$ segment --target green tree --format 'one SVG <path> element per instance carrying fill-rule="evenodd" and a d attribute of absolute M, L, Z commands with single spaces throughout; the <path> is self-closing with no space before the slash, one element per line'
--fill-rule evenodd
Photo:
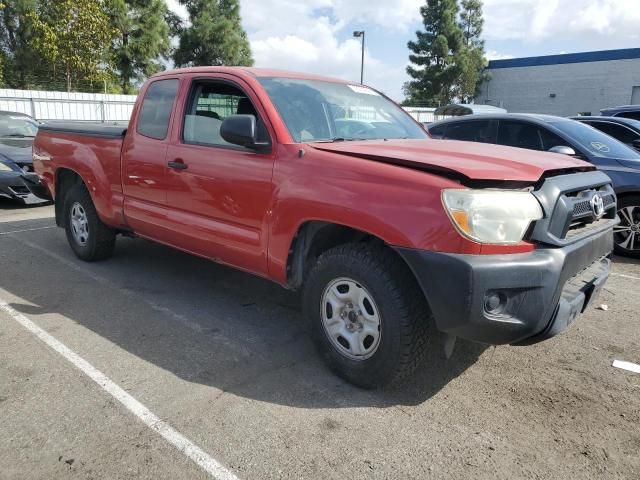
<path fill-rule="evenodd" d="M 36 0 L 3 0 L 0 5 L 0 48 L 4 65 L 4 83 L 12 88 L 24 89 L 35 88 L 42 73 L 46 68 L 33 46 L 35 34 L 33 26 L 33 20 L 36 10 Z"/>
<path fill-rule="evenodd" d="M 112 27 L 103 0 L 58 0 L 42 3 L 37 10 L 37 14 L 32 17 L 34 28 L 37 34 L 33 42 L 35 48 L 46 62 L 54 65 L 55 70 L 61 69 L 64 73 L 67 91 L 71 91 L 74 85 L 81 79 L 100 80 L 106 78 L 106 66 L 108 62 L 109 47 L 116 33 Z"/>
<path fill-rule="evenodd" d="M 408 47 L 412 53 L 408 56 L 412 65 L 407 68 L 407 72 L 412 79 L 404 88 L 407 99 L 406 103 L 434 105 L 449 103 L 455 95 L 455 85 L 461 72 L 460 67 L 456 62 L 459 54 L 464 47 L 464 40 L 463 33 L 458 23 L 458 5 L 456 0 L 428 0 L 420 9 L 424 31 L 416 31 L 417 40 L 408 42 Z"/>
<path fill-rule="evenodd" d="M 484 48 L 484 42 L 481 37 L 484 25 L 483 12 L 483 0 L 461 0 L 460 27 L 463 32 L 464 42 L 467 47 L 473 47 Z"/>
<path fill-rule="evenodd" d="M 191 25 L 183 29 L 180 34 L 179 45 L 174 54 L 174 62 L 177 66 L 230 65 L 251 66 L 253 61 L 247 36 L 241 25 L 240 9 L 239 0 L 180 0 L 189 13 Z"/>
<path fill-rule="evenodd" d="M 481 83 L 486 77 L 484 71 L 486 64 L 484 48 L 484 41 L 481 39 L 484 21 L 482 14 L 483 2 L 480 0 L 461 0 L 461 12 L 459 25 L 463 33 L 464 41 L 464 47 L 459 54 L 456 61 L 460 68 L 460 76 L 457 83 L 456 96 L 466 103 L 471 102 L 478 92 Z"/>
<path fill-rule="evenodd" d="M 135 84 L 145 77 L 152 75 L 162 70 L 164 66 L 161 59 L 169 56 L 171 46 L 169 36 L 170 30 L 166 19 L 171 18 L 165 0 L 110 0 L 109 13 L 113 27 L 117 32 L 112 47 L 112 59 L 122 92 L 126 94 L 132 93 L 135 89 Z"/>

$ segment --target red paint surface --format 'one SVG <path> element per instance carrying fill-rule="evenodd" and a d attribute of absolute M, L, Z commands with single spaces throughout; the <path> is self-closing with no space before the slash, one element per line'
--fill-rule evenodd
<path fill-rule="evenodd" d="M 317 220 L 345 225 L 375 235 L 391 245 L 435 251 L 472 254 L 513 253 L 533 250 L 533 245 L 526 243 L 509 247 L 477 244 L 464 238 L 454 229 L 441 204 L 441 189 L 446 188 L 463 188 L 459 182 L 439 174 L 443 172 L 474 180 L 509 180 L 536 183 L 546 171 L 571 168 L 593 169 L 588 164 L 564 156 L 474 143 L 422 140 L 373 141 L 327 144 L 295 144 L 269 98 L 257 80 L 256 76 L 282 76 L 319 79 L 323 77 L 256 69 L 216 67 L 201 67 L 161 73 L 152 79 L 179 78 L 180 84 L 166 140 L 147 139 L 135 131 L 141 101 L 135 105 L 125 140 L 40 130 L 33 149 L 39 157 L 50 156 L 50 161 L 35 160 L 35 167 L 54 196 L 56 180 L 61 169 L 70 169 L 80 175 L 88 187 L 101 219 L 107 224 L 171 246 L 285 283 L 287 258 L 294 235 L 305 222 Z M 181 140 L 183 114 L 193 78 L 220 78 L 233 81 L 247 93 L 265 121 L 273 146 L 271 153 L 261 154 L 246 150 L 184 144 Z M 176 171 L 166 166 L 171 159 L 183 161 L 189 169 Z M 139 99 L 143 98 L 148 84 L 142 90 Z"/>

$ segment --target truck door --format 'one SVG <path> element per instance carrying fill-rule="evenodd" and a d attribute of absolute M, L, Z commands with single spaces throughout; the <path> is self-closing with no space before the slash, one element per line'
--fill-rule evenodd
<path fill-rule="evenodd" d="M 152 81 L 142 93 L 143 98 L 137 117 L 136 124 L 129 127 L 134 130 L 126 133 L 122 153 L 122 180 L 124 196 L 124 210 L 127 223 L 139 234 L 161 239 L 163 234 L 160 230 L 166 216 L 166 155 L 169 139 L 169 129 L 179 84 L 177 77 Z"/>
<path fill-rule="evenodd" d="M 250 114 L 256 116 L 260 141 L 272 142 L 261 106 L 252 90 L 234 77 L 221 75 L 214 78 L 193 78 L 183 105 L 176 109 L 180 116 L 173 126 L 172 139 L 167 152 L 167 212 L 172 231 L 172 242 L 180 248 L 259 274 L 267 274 L 268 213 L 271 207 L 274 154 L 268 151 L 261 153 L 225 142 L 220 135 L 220 126 L 225 118 L 234 114 Z"/>

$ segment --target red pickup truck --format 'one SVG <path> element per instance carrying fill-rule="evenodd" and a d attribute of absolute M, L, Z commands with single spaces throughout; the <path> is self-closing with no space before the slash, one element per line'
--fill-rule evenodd
<path fill-rule="evenodd" d="M 418 123 L 381 93 L 368 87 L 333 79 L 288 72 L 246 68 L 202 67 L 164 72 L 149 79 L 141 91 L 128 127 L 74 124 L 42 125 L 32 148 L 35 168 L 55 200 L 56 220 L 79 259 L 94 261 L 111 256 L 117 234 L 134 235 L 247 271 L 303 292 L 303 308 L 317 347 L 330 367 L 342 377 L 362 387 L 375 387 L 406 376 L 414 370 L 425 348 L 429 322 L 448 335 L 490 344 L 531 344 L 558 334 L 589 305 L 608 276 L 617 201 L 608 177 L 587 163 L 562 155 L 456 141 L 432 141 Z"/>

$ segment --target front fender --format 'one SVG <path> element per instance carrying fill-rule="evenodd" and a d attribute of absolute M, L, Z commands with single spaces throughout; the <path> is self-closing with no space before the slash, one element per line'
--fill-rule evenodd
<path fill-rule="evenodd" d="M 460 188 L 460 184 L 437 175 L 364 159 L 331 154 L 310 149 L 304 156 L 280 153 L 274 169 L 274 192 L 271 213 L 269 248 L 269 273 L 279 283 L 286 283 L 287 260 L 294 238 L 302 225 L 310 221 L 318 221 L 345 226 L 372 235 L 393 246 L 447 252 L 480 253 L 480 245 L 466 240 L 455 231 L 441 203 L 442 188 Z"/>

